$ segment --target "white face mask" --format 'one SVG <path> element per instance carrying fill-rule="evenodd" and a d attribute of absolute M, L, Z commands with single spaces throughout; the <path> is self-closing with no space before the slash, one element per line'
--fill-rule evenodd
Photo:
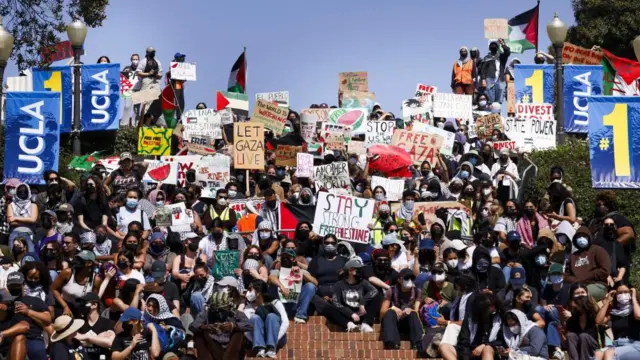
<path fill-rule="evenodd" d="M 251 290 L 252 291 L 248 291 L 245 296 L 248 302 L 254 302 L 256 300 L 256 296 L 255 291 Z"/>
<path fill-rule="evenodd" d="M 226 206 L 227 204 L 227 200 L 223 198 L 217 200 L 217 204 L 221 206 Z"/>
<path fill-rule="evenodd" d="M 627 305 L 630 303 L 631 299 L 631 295 L 629 294 L 620 294 L 616 296 L 616 298 L 617 302 L 622 305 Z"/>
<path fill-rule="evenodd" d="M 435 282 L 441 282 L 445 281 L 446 277 L 446 275 L 444 274 L 436 274 L 433 278 Z"/>
<path fill-rule="evenodd" d="M 229 190 L 228 193 L 229 197 L 235 197 L 237 195 L 237 191 L 233 190 Z"/>
<path fill-rule="evenodd" d="M 510 327 L 509 326 L 510 331 L 514 334 L 520 334 L 520 331 L 521 329 L 519 325 L 514 326 Z"/>
<path fill-rule="evenodd" d="M 403 280 L 403 286 L 408 289 L 412 288 L 414 286 L 413 281 L 409 279 L 410 280 Z"/>
<path fill-rule="evenodd" d="M 268 232 L 261 232 L 259 233 L 260 239 L 265 240 L 269 238 L 270 238 L 271 234 Z"/>
<path fill-rule="evenodd" d="M 486 196 L 490 195 L 492 193 L 492 189 L 490 188 L 487 188 L 483 189 L 483 194 Z"/>
<path fill-rule="evenodd" d="M 447 261 L 447 265 L 449 269 L 453 269 L 457 268 L 459 260 L 457 259 L 452 259 L 454 260 L 449 260 Z"/>
<path fill-rule="evenodd" d="M 297 199 L 298 198 L 300 193 L 299 192 L 295 192 L 292 194 L 293 198 Z"/>

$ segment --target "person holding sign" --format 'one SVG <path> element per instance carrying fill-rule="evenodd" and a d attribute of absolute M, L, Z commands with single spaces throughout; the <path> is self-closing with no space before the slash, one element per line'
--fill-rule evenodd
<path fill-rule="evenodd" d="M 489 99 L 489 103 L 497 102 L 501 104 L 504 100 L 506 86 L 505 77 L 505 70 L 511 51 L 509 47 L 505 43 L 501 38 L 500 40 L 491 42 L 489 48 L 490 53 L 485 56 L 482 62 L 482 67 L 480 71 L 481 87 L 485 88 Z M 497 52 L 499 44 L 502 48 L 502 53 Z"/>
<path fill-rule="evenodd" d="M 251 282 L 245 295 L 247 302 L 244 312 L 247 316 L 253 326 L 253 330 L 246 335 L 253 344 L 253 349 L 257 357 L 276 358 L 276 352 L 278 348 L 282 348 L 287 342 L 286 335 L 289 325 L 288 317 L 283 303 L 279 299 L 271 297 L 268 293 L 268 288 L 267 283 L 261 280 L 255 280 Z"/>

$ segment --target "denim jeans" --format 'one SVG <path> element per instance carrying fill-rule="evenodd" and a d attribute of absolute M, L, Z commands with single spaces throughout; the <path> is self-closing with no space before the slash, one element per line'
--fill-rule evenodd
<path fill-rule="evenodd" d="M 275 350 L 278 345 L 278 336 L 281 323 L 280 316 L 274 313 L 267 314 L 266 321 L 264 321 L 259 315 L 253 315 L 250 319 L 250 321 L 253 326 L 252 335 L 253 333 L 253 348 L 269 348 Z"/>
<path fill-rule="evenodd" d="M 558 309 L 554 306 L 551 310 L 547 311 L 543 306 L 539 305 L 534 310 L 544 319 L 546 323 L 546 327 L 547 341 L 549 346 L 560 347 L 561 343 L 560 335 L 556 326 L 560 323 Z"/>
<path fill-rule="evenodd" d="M 489 78 L 486 80 L 487 86 L 486 93 L 489 99 L 489 104 L 496 102 L 502 104 L 504 100 L 504 96 L 506 87 L 506 82 L 502 81 L 499 81 L 499 79 L 493 79 Z"/>
<path fill-rule="evenodd" d="M 307 313 L 312 299 L 316 293 L 317 289 L 313 283 L 307 283 L 303 285 L 298 301 L 297 306 L 296 317 L 307 321 L 308 316 Z"/>
<path fill-rule="evenodd" d="M 27 355 L 30 360 L 47 360 L 48 358 L 47 352 L 45 346 L 44 339 L 27 339 Z"/>
<path fill-rule="evenodd" d="M 190 303 L 190 307 L 192 316 L 195 318 L 197 314 L 205 310 L 206 301 L 201 293 L 202 292 L 194 292 L 191 296 Z"/>
<path fill-rule="evenodd" d="M 267 269 L 270 269 L 272 264 L 273 264 L 274 260 L 272 256 L 268 254 L 264 253 L 263 254 L 263 260 L 264 264 Z"/>

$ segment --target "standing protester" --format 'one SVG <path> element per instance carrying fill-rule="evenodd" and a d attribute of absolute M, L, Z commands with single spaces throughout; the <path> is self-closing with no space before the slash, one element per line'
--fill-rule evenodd
<path fill-rule="evenodd" d="M 505 71 L 508 59 L 511 53 L 510 49 L 501 38 L 499 41 L 492 41 L 489 46 L 489 53 L 482 59 L 482 67 L 480 73 L 480 77 L 482 81 L 481 86 L 486 89 L 486 92 L 489 98 L 489 103 L 493 103 L 496 102 L 502 104 L 506 94 L 506 88 Z M 502 52 L 499 52 L 499 46 L 502 46 Z"/>
<path fill-rule="evenodd" d="M 474 85 L 474 80 L 477 76 L 477 71 L 475 62 L 468 57 L 468 51 L 467 47 L 462 47 L 460 50 L 460 57 L 454 64 L 452 74 L 451 87 L 454 93 L 461 94 L 473 95 L 475 90 Z"/>

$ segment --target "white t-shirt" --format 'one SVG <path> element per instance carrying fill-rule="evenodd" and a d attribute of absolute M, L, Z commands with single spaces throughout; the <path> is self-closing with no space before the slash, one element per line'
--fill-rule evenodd
<path fill-rule="evenodd" d="M 120 280 L 125 281 L 129 279 L 134 279 L 138 280 L 142 284 L 146 284 L 146 282 L 144 276 L 138 270 L 134 269 L 132 269 L 130 273 L 126 275 L 122 274 L 120 276 Z"/>
<path fill-rule="evenodd" d="M 403 268 L 408 267 L 408 262 L 407 257 L 404 251 L 402 251 L 399 255 L 395 256 L 391 261 L 391 267 L 397 271 L 400 271 L 402 267 Z"/>
<path fill-rule="evenodd" d="M 128 232 L 128 226 L 130 222 L 136 221 L 140 222 L 142 218 L 143 230 L 149 231 L 151 228 L 148 217 L 146 214 L 139 209 L 137 209 L 133 212 L 129 211 L 125 206 L 121 207 L 117 216 L 118 230 L 125 234 Z"/>

